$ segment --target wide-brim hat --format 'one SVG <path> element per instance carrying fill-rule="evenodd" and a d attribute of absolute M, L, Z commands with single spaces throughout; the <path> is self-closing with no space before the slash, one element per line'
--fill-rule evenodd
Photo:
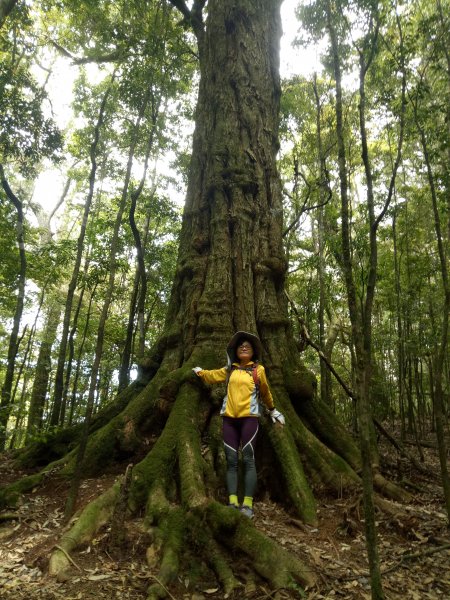
<path fill-rule="evenodd" d="M 232 363 L 237 361 L 236 351 L 238 343 L 242 340 L 246 340 L 250 342 L 252 346 L 254 352 L 252 360 L 257 361 L 261 360 L 263 348 L 261 342 L 258 337 L 254 334 L 244 331 L 239 331 L 234 334 L 229 343 L 227 347 L 227 354 Z"/>

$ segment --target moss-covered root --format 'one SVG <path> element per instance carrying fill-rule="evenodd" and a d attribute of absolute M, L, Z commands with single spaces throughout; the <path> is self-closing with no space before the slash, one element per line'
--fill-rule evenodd
<path fill-rule="evenodd" d="M 15 461 L 18 467 L 32 468 L 38 465 L 45 465 L 66 455 L 68 448 L 72 449 L 77 443 L 81 433 L 82 428 L 82 424 L 78 424 L 73 426 L 46 432 L 44 436 L 41 432 L 42 439 L 37 440 L 18 451 Z M 127 388 L 117 395 L 113 402 L 110 403 L 93 416 L 90 426 L 90 434 L 107 424 L 113 417 L 122 412 L 131 400 L 142 390 L 143 386 L 142 382 L 136 381 L 129 385 Z"/>
<path fill-rule="evenodd" d="M 56 471 L 60 471 L 61 467 L 63 467 L 67 460 L 67 456 L 48 465 L 41 471 L 32 475 L 29 475 L 22 478 L 9 485 L 0 488 L 0 509 L 17 506 L 17 505 L 22 494 L 29 492 L 43 483 L 47 477 L 51 477 Z"/>
<path fill-rule="evenodd" d="M 207 466 L 201 455 L 200 439 L 198 421 L 198 409 L 200 398 L 200 391 L 196 387 L 186 383 L 180 389 L 163 432 L 150 452 L 133 470 L 133 480 L 130 496 L 130 504 L 133 509 L 138 507 L 147 502 L 146 515 L 149 524 L 156 522 L 163 515 L 166 504 L 165 496 L 173 486 L 175 469 L 177 464 L 179 469 L 179 494 L 184 507 L 191 508 L 202 505 L 206 502 L 206 495 L 204 483 L 204 474 Z"/>
<path fill-rule="evenodd" d="M 316 525 L 317 521 L 316 506 L 315 499 L 305 475 L 301 461 L 292 435 L 288 427 L 283 427 L 276 425 L 269 429 L 268 433 L 271 444 L 277 458 L 278 463 L 283 476 L 283 480 L 287 495 L 295 508 L 300 519 L 304 522 L 311 525 Z"/>
<path fill-rule="evenodd" d="M 53 576 L 57 576 L 70 566 L 69 555 L 77 547 L 90 541 L 94 535 L 110 518 L 119 493 L 121 480 L 120 479 L 105 492 L 88 504 L 78 517 L 75 523 L 62 537 L 56 545 L 56 549 L 52 553 L 49 564 L 49 574 Z"/>
<path fill-rule="evenodd" d="M 295 404 L 295 409 L 304 419 L 312 430 L 322 442 L 337 454 L 343 457 L 350 466 L 358 473 L 361 471 L 361 455 L 357 444 L 350 434 L 340 422 L 330 408 L 318 399 Z"/>
<path fill-rule="evenodd" d="M 0 509 L 4 509 L 10 507 L 16 507 L 22 494 L 23 493 L 29 491 L 41 483 L 46 473 L 41 472 L 33 475 L 24 477 L 17 481 L 9 485 L 0 488 Z"/>
<path fill-rule="evenodd" d="M 292 583 L 297 583 L 306 588 L 315 586 L 316 578 L 312 570 L 288 552 L 275 541 L 267 537 L 253 526 L 252 522 L 238 512 L 230 509 L 216 502 L 211 502 L 207 508 L 207 521 L 216 538 L 234 553 L 241 552 L 250 558 L 254 570 L 261 576 L 270 582 L 271 586 L 275 589 L 292 587 Z"/>
<path fill-rule="evenodd" d="M 171 584 L 177 576 L 179 571 L 180 555 L 185 543 L 186 520 L 184 511 L 180 508 L 172 508 L 159 523 L 158 532 L 158 544 L 161 556 L 159 573 L 157 578 L 157 582 L 151 585 L 148 590 L 148 600 L 156 600 L 167 596 L 167 586 Z"/>
<path fill-rule="evenodd" d="M 206 561 L 215 573 L 222 587 L 225 596 L 230 595 L 232 591 L 242 585 L 235 577 L 222 550 L 219 545 L 211 535 L 208 540 L 206 545 L 204 545 L 203 550 Z"/>
<path fill-rule="evenodd" d="M 297 404 L 296 410 L 308 423 L 321 441 L 322 441 L 338 455 L 342 457 L 353 469 L 356 473 L 360 474 L 361 470 L 361 454 L 358 446 L 349 434 L 336 418 L 329 407 L 322 402 L 318 401 L 308 401 Z M 377 465 L 374 466 L 374 487 L 382 494 L 394 500 L 403 501 L 408 501 L 411 496 L 403 489 L 394 483 L 387 481 L 379 471 Z"/>
<path fill-rule="evenodd" d="M 382 474 L 375 470 L 373 477 L 374 486 L 376 490 L 388 498 L 395 501 L 404 502 L 409 502 L 411 499 L 411 494 L 391 481 L 388 481 Z"/>
<path fill-rule="evenodd" d="M 295 412 L 291 411 L 289 418 L 292 433 L 301 454 L 305 459 L 306 468 L 308 473 L 313 480 L 324 485 L 329 488 L 334 490 L 337 495 L 342 495 L 343 489 L 349 490 L 361 485 L 361 479 L 348 463 L 342 458 L 327 447 L 314 435 L 309 431 Z"/>
<path fill-rule="evenodd" d="M 177 397 L 176 408 L 177 413 L 175 421 L 175 425 L 178 433 L 177 438 L 177 449 L 181 500 L 184 506 L 193 509 L 206 503 L 206 493 L 204 479 L 206 464 L 201 454 L 200 436 L 198 419 L 200 396 L 200 391 L 185 383 L 181 388 Z"/>
<path fill-rule="evenodd" d="M 84 459 L 84 470 L 85 476 L 98 473 L 100 467 L 103 469 L 120 456 L 132 454 L 139 449 L 142 442 L 139 432 L 144 425 L 147 430 L 155 425 L 159 428 L 161 424 L 167 417 L 176 398 L 181 383 L 192 375 L 191 368 L 184 367 L 168 373 L 158 372 L 151 381 L 143 390 L 132 397 L 122 412 L 118 414 L 89 437 Z M 74 454 L 74 460 L 70 461 L 65 470 L 66 475 L 71 475 L 74 469 L 74 462 L 76 454 Z"/>
<path fill-rule="evenodd" d="M 279 466 L 287 496 L 295 508 L 300 518 L 306 523 L 312 525 L 317 525 L 316 503 L 309 484 L 305 475 L 302 463 L 292 434 L 288 414 L 294 414 L 287 393 L 278 385 L 274 392 L 276 405 L 286 415 L 288 422 L 285 427 L 270 422 L 267 433 Z"/>

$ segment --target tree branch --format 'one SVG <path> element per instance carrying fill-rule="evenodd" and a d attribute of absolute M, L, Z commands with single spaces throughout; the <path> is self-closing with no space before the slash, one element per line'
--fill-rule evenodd
<path fill-rule="evenodd" d="M 2 164 L 0 164 L 0 178 L 2 186 L 7 196 L 11 201 L 19 213 L 19 216 L 23 214 L 22 211 L 22 203 L 17 197 L 12 190 L 9 185 L 4 172 L 4 168 Z"/>
<path fill-rule="evenodd" d="M 72 181 L 70 177 L 67 178 L 63 191 L 60 198 L 48 217 L 49 224 L 51 220 L 56 212 L 63 203 L 64 202 L 69 190 L 71 182 Z"/>
<path fill-rule="evenodd" d="M 304 319 L 300 315 L 294 303 L 286 291 L 285 292 L 286 296 L 297 318 L 300 328 L 300 335 L 305 345 L 308 345 L 315 349 L 320 358 L 335 377 L 348 396 L 354 400 L 358 399 L 356 395 L 347 385 L 336 371 L 319 346 L 312 341 L 308 331 Z"/>
<path fill-rule="evenodd" d="M 177 8 L 183 15 L 188 22 L 191 20 L 192 14 L 185 2 L 184 0 L 169 0 L 171 4 Z M 195 4 L 199 4 L 196 1 L 194 5 L 195 8 Z"/>
<path fill-rule="evenodd" d="M 115 62 L 124 57 L 125 53 L 125 48 L 118 48 L 111 52 L 107 54 L 102 55 L 92 54 L 81 57 L 78 57 L 69 52 L 69 51 L 54 40 L 50 40 L 50 42 L 58 51 L 62 55 L 70 59 L 73 65 L 81 65 L 91 63 L 104 63 Z"/>
<path fill-rule="evenodd" d="M 184 18 L 182 21 L 191 26 L 196 37 L 199 45 L 201 45 L 201 41 L 203 37 L 204 30 L 203 29 L 203 17 L 202 12 L 207 0 L 195 0 L 191 10 L 188 7 L 185 0 L 169 0 L 171 4 L 181 12 Z"/>

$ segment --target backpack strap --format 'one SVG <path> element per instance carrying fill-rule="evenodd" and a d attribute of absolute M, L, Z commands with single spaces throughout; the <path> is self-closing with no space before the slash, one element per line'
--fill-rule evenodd
<path fill-rule="evenodd" d="M 232 371 L 236 370 L 240 370 L 245 371 L 250 374 L 253 379 L 258 397 L 259 395 L 259 391 L 260 383 L 258 374 L 257 369 L 259 363 L 255 362 L 250 366 L 246 367 L 240 367 L 233 365 L 228 369 L 226 381 L 225 382 L 226 386 L 226 390 L 228 389 L 228 385 L 229 381 Z"/>
<path fill-rule="evenodd" d="M 258 395 L 259 397 L 259 378 L 257 370 L 257 364 L 256 362 L 252 365 L 251 370 L 252 368 L 252 375 L 255 386 Z"/>

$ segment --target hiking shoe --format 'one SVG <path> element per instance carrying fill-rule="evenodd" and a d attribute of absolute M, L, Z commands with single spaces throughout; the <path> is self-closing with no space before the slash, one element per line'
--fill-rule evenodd
<path fill-rule="evenodd" d="M 228 506 L 229 507 L 235 509 L 239 509 L 239 506 L 238 505 L 233 503 L 229 503 Z"/>
<path fill-rule="evenodd" d="M 246 505 L 242 505 L 240 509 L 240 512 L 244 515 L 250 519 L 253 519 L 254 517 L 254 512 L 252 508 Z"/>

